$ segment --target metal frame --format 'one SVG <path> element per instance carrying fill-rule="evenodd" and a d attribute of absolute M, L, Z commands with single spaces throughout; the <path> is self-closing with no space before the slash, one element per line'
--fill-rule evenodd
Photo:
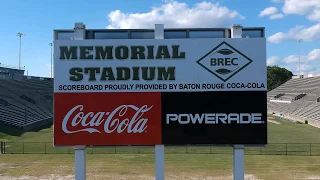
<path fill-rule="evenodd" d="M 95 33 L 115 33 L 126 32 L 127 34 L 127 38 L 115 38 L 118 39 L 132 39 L 132 33 L 141 32 L 153 32 L 154 34 L 155 30 L 153 29 L 85 29 L 85 39 L 103 39 L 101 38 L 95 38 Z M 222 32 L 224 36 L 218 37 L 211 37 L 214 38 L 231 38 L 231 28 L 167 28 L 169 29 L 164 29 L 165 34 L 169 32 L 186 32 L 186 37 L 184 38 L 190 38 L 190 32 Z M 254 38 L 260 37 L 263 38 L 265 37 L 265 28 L 263 27 L 243 27 L 241 32 L 248 32 L 253 31 L 258 32 L 260 31 L 261 36 L 254 36 Z M 72 29 L 66 30 L 68 29 L 63 29 L 59 30 L 54 30 L 54 38 L 55 40 L 62 39 L 58 37 L 61 34 L 70 33 L 70 38 L 73 37 L 74 30 Z M 143 39 L 154 39 L 152 38 L 140 38 Z M 111 38 L 104 38 L 107 39 L 113 39 Z M 165 36 L 164 39 L 168 39 Z"/>

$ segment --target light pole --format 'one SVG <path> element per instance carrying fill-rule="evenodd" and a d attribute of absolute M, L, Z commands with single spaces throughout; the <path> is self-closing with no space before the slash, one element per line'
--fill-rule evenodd
<path fill-rule="evenodd" d="M 19 50 L 19 71 L 21 68 L 21 42 L 22 36 L 24 36 L 26 35 L 20 32 L 19 33 L 18 31 L 17 36 L 19 36 L 20 41 Z"/>
<path fill-rule="evenodd" d="M 299 57 L 298 62 L 298 67 L 299 75 L 299 79 L 301 77 L 300 66 L 300 43 L 302 40 L 303 39 L 298 39 L 298 49 L 299 55 L 298 59 Z"/>
<path fill-rule="evenodd" d="M 49 44 L 51 47 L 51 78 L 53 77 L 52 73 L 53 75 L 52 64 L 53 66 L 52 61 L 52 49 L 53 43 L 49 43 Z"/>

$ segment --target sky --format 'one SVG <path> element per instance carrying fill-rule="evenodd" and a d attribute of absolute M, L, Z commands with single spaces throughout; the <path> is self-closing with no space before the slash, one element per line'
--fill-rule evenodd
<path fill-rule="evenodd" d="M 87 29 L 124 28 L 154 28 L 154 24 L 163 23 L 165 28 L 189 28 L 196 27 L 227 28 L 235 24 L 240 24 L 244 27 L 265 27 L 265 33 L 267 40 L 267 65 L 275 65 L 286 68 L 298 75 L 299 44 L 296 40 L 303 39 L 300 44 L 301 74 L 320 73 L 320 0 L 210 0 L 206 1 L 200 0 L 112 0 L 44 0 L 2 0 L 0 8 L 0 45 L 0 63 L 4 65 L 19 66 L 19 42 L 18 31 L 26 35 L 22 37 L 21 60 L 21 66 L 25 66 L 29 76 L 50 77 L 50 68 L 51 60 L 49 43 L 53 41 L 53 29 L 73 29 L 75 22 L 83 22 Z"/>

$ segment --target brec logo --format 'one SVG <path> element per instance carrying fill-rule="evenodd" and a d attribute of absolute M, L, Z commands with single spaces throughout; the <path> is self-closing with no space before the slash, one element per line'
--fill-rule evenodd
<path fill-rule="evenodd" d="M 228 80 L 247 66 L 252 62 L 252 60 L 237 50 L 227 43 L 226 42 L 222 42 L 221 44 L 216 47 L 197 61 L 198 64 L 214 75 L 220 79 L 225 82 Z"/>
<path fill-rule="evenodd" d="M 166 124 L 170 124 L 171 121 L 175 121 L 179 123 L 180 124 L 262 124 L 265 122 L 261 119 L 262 115 L 261 113 L 232 113 L 228 114 L 224 113 L 205 113 L 203 114 L 167 114 L 166 117 Z"/>

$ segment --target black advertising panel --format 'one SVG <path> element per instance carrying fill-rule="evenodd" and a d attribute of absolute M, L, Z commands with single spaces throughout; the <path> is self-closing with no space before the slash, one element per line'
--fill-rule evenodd
<path fill-rule="evenodd" d="M 219 91 L 215 92 L 182 92 L 162 93 L 162 140 L 163 144 L 170 145 L 195 144 L 267 144 L 267 99 L 265 91 Z"/>

